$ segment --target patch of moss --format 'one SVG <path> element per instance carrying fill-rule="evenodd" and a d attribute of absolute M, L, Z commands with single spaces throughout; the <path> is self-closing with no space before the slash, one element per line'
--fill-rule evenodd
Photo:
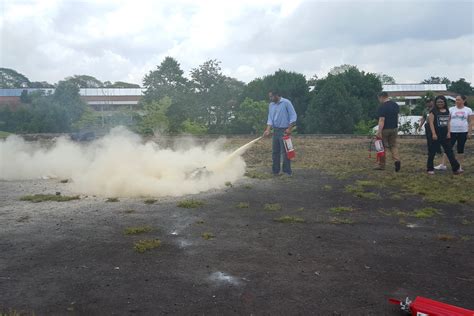
<path fill-rule="evenodd" d="M 115 197 L 111 197 L 113 198 L 107 198 L 106 202 L 119 202 L 119 199 Z"/>
<path fill-rule="evenodd" d="M 135 235 L 145 233 L 152 231 L 152 228 L 149 226 L 140 226 L 136 227 L 129 227 L 125 229 L 124 234 L 127 235 Z"/>
<path fill-rule="evenodd" d="M 417 218 L 422 219 L 430 218 L 436 215 L 438 215 L 440 214 L 439 210 L 436 209 L 431 207 L 425 207 L 427 208 L 418 209 L 414 210 L 413 216 Z"/>
<path fill-rule="evenodd" d="M 267 211 L 272 212 L 276 211 L 280 211 L 282 208 L 280 204 L 278 203 L 268 203 L 270 204 L 265 204 L 264 206 L 264 210 Z"/>
<path fill-rule="evenodd" d="M 305 221 L 306 220 L 300 217 L 292 216 L 280 216 L 282 217 L 274 218 L 273 220 L 280 223 L 304 223 Z"/>
<path fill-rule="evenodd" d="M 352 212 L 354 209 L 351 207 L 345 207 L 339 206 L 341 207 L 334 207 L 330 208 L 330 212 L 335 213 L 339 213 Z"/>
<path fill-rule="evenodd" d="M 30 195 L 24 196 L 19 199 L 22 201 L 29 201 L 35 203 L 43 202 L 48 201 L 65 202 L 73 200 L 77 200 L 81 198 L 78 196 L 65 196 L 61 195 L 45 194 L 36 194 L 34 195 Z"/>
<path fill-rule="evenodd" d="M 343 218 L 339 218 L 333 217 L 335 218 L 331 218 L 330 223 L 333 224 L 339 225 L 340 224 L 354 224 L 354 221 L 351 219 Z"/>
<path fill-rule="evenodd" d="M 323 188 L 323 190 L 328 191 L 332 190 L 332 186 L 330 185 L 324 185 Z"/>
<path fill-rule="evenodd" d="M 198 200 L 184 200 L 179 202 L 178 202 L 177 206 L 181 208 L 198 208 L 206 204 L 202 201 Z"/>
<path fill-rule="evenodd" d="M 150 250 L 157 248 L 161 246 L 161 241 L 158 239 L 146 239 L 144 240 L 140 240 L 134 244 L 134 250 L 140 253 L 143 253 Z"/>
<path fill-rule="evenodd" d="M 241 202 L 235 207 L 240 208 L 249 208 L 249 203 L 247 202 Z"/>
<path fill-rule="evenodd" d="M 148 199 L 143 202 L 146 204 L 153 204 L 157 202 L 157 200 L 155 199 Z"/>
<path fill-rule="evenodd" d="M 215 237 L 215 235 L 209 232 L 204 232 L 201 236 L 204 240 L 208 240 L 216 238 Z"/>

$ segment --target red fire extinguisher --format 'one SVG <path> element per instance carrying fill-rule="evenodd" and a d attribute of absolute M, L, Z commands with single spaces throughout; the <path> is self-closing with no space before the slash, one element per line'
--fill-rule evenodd
<path fill-rule="evenodd" d="M 376 137 L 372 139 L 369 145 L 369 158 L 371 158 L 372 146 L 373 145 L 375 149 L 376 153 L 376 158 L 377 162 L 380 161 L 381 158 L 385 156 L 385 151 L 382 139 L 380 137 Z"/>
<path fill-rule="evenodd" d="M 287 157 L 289 160 L 293 160 L 296 156 L 295 150 L 292 143 L 291 137 L 290 135 L 286 135 L 282 137 Z"/>
<path fill-rule="evenodd" d="M 417 296 L 414 301 L 409 300 L 409 298 L 406 298 L 405 302 L 395 299 L 389 299 L 390 303 L 400 306 L 401 310 L 409 313 L 414 316 L 474 316 L 474 311 L 458 307 L 440 302 L 422 297 Z"/>

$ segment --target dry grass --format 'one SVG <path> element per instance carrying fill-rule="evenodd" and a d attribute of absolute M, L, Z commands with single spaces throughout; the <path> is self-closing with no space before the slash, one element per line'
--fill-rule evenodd
<path fill-rule="evenodd" d="M 338 178 L 349 178 L 357 176 L 359 181 L 354 184 L 357 189 L 354 195 L 361 198 L 374 199 L 379 199 L 380 195 L 372 190 L 390 189 L 393 199 L 403 199 L 402 195 L 413 194 L 421 196 L 426 202 L 458 204 L 474 204 L 474 157 L 467 156 L 463 168 L 465 172 L 463 176 L 452 176 L 449 171 L 439 172 L 433 177 L 426 176 L 426 142 L 423 137 L 415 139 L 399 138 L 402 169 L 398 174 L 393 171 L 393 163 L 388 152 L 387 165 L 386 171 L 376 171 L 372 169 L 375 164 L 375 158 L 368 159 L 367 151 L 369 139 L 353 138 L 346 139 L 294 136 L 294 142 L 297 153 L 297 158 L 294 163 L 294 168 L 315 168 L 326 172 Z M 271 141 L 267 139 L 256 143 L 252 148 L 245 153 L 244 157 L 249 166 L 254 169 L 265 167 L 267 170 L 271 165 Z M 240 137 L 231 139 L 231 145 L 235 148 L 248 142 L 251 138 Z M 272 177 L 269 173 L 262 173 L 254 171 L 249 171 L 247 176 L 258 179 Z M 468 146 L 473 146 L 468 142 Z"/>

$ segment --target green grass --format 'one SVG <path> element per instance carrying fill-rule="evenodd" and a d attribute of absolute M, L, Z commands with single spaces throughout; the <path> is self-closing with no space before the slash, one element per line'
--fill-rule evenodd
<path fill-rule="evenodd" d="M 107 198 L 106 202 L 119 202 L 119 199 L 115 197 L 111 197 L 113 198 Z"/>
<path fill-rule="evenodd" d="M 280 217 L 272 219 L 276 222 L 283 223 L 304 223 L 305 221 L 306 220 L 300 217 L 292 216 L 282 216 Z"/>
<path fill-rule="evenodd" d="M 418 209 L 414 210 L 413 216 L 417 218 L 422 219 L 430 218 L 436 215 L 438 215 L 440 214 L 439 210 L 436 209 L 431 207 L 425 207 L 427 208 Z"/>
<path fill-rule="evenodd" d="M 278 203 L 274 203 L 272 204 L 265 204 L 264 206 L 264 210 L 267 211 L 272 212 L 276 211 L 280 211 L 282 208 L 280 204 Z"/>
<path fill-rule="evenodd" d="M 301 207 L 296 210 L 296 211 L 300 212 L 305 211 L 305 208 L 303 207 Z"/>
<path fill-rule="evenodd" d="M 233 185 L 230 181 L 226 181 L 228 182 L 225 182 L 225 186 L 228 187 L 233 187 Z"/>
<path fill-rule="evenodd" d="M 205 223 L 205 221 L 203 220 L 197 220 L 195 223 L 199 225 L 201 225 Z"/>
<path fill-rule="evenodd" d="M 178 202 L 177 206 L 181 208 L 198 208 L 203 206 L 206 204 L 202 201 L 198 200 L 184 200 L 179 202 Z"/>
<path fill-rule="evenodd" d="M 334 188 L 330 185 L 324 185 L 323 188 L 323 190 L 328 191 L 330 191 Z"/>
<path fill-rule="evenodd" d="M 247 202 L 241 202 L 235 207 L 240 208 L 249 208 L 249 203 Z"/>
<path fill-rule="evenodd" d="M 131 214 L 137 212 L 133 209 L 127 209 L 129 210 L 125 210 L 124 213 L 129 214 Z"/>
<path fill-rule="evenodd" d="M 0 138 L 5 138 L 9 136 L 9 135 L 13 135 L 11 133 L 3 131 L 0 131 Z"/>
<path fill-rule="evenodd" d="M 153 204 L 157 202 L 157 200 L 155 199 L 148 199 L 143 202 L 146 204 Z"/>
<path fill-rule="evenodd" d="M 253 189 L 253 186 L 251 185 L 247 185 L 249 184 L 245 185 L 242 187 L 249 190 Z"/>
<path fill-rule="evenodd" d="M 461 236 L 461 241 L 467 241 L 471 240 L 471 237 L 469 236 Z"/>
<path fill-rule="evenodd" d="M 161 241 L 158 239 L 146 239 L 144 240 L 140 240 L 134 244 L 134 250 L 140 253 L 143 253 L 150 250 L 157 248 L 161 246 Z"/>
<path fill-rule="evenodd" d="M 330 207 L 330 212 L 338 214 L 339 213 L 352 212 L 354 209 L 351 207 L 332 207 L 331 209 Z"/>
<path fill-rule="evenodd" d="M 464 219 L 460 222 L 464 225 L 470 225 L 474 224 L 474 221 L 470 220 Z"/>
<path fill-rule="evenodd" d="M 78 200 L 81 198 L 78 196 L 65 196 L 61 195 L 45 194 L 36 194 L 34 195 L 30 195 L 24 196 L 19 199 L 22 201 L 29 201 L 35 203 L 43 202 L 48 201 L 65 202 L 73 200 Z"/>
<path fill-rule="evenodd" d="M 146 233 L 152 231 L 152 228 L 149 226 L 139 226 L 137 227 L 127 227 L 124 232 L 125 235 L 134 235 Z"/>
<path fill-rule="evenodd" d="M 209 232 L 205 232 L 200 236 L 205 240 L 210 240 L 215 238 L 215 235 Z"/>
<path fill-rule="evenodd" d="M 335 218 L 331 218 L 330 223 L 333 224 L 337 225 L 342 224 L 354 224 L 354 221 L 351 219 L 343 218 L 339 218 L 333 217 Z"/>

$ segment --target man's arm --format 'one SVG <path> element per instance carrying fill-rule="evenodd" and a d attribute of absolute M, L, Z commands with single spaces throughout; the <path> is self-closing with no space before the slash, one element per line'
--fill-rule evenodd
<path fill-rule="evenodd" d="M 287 109 L 289 116 L 289 120 L 290 124 L 286 131 L 285 132 L 287 135 L 291 134 L 293 129 L 296 124 L 297 119 L 297 115 L 293 105 L 292 105 L 291 101 L 289 101 L 288 100 Z"/>
<path fill-rule="evenodd" d="M 468 116 L 468 132 L 467 137 L 470 138 L 471 138 L 473 123 L 473 118 L 474 114 L 471 112 L 473 111 L 471 111 Z"/>
<path fill-rule="evenodd" d="M 272 120 L 271 111 L 271 107 L 269 106 L 267 122 L 267 126 L 265 130 L 264 131 L 263 136 L 265 137 L 269 135 L 273 124 Z"/>
<path fill-rule="evenodd" d="M 378 126 L 378 128 L 377 137 L 382 138 L 382 133 L 384 126 L 385 121 L 385 117 L 379 117 Z"/>

